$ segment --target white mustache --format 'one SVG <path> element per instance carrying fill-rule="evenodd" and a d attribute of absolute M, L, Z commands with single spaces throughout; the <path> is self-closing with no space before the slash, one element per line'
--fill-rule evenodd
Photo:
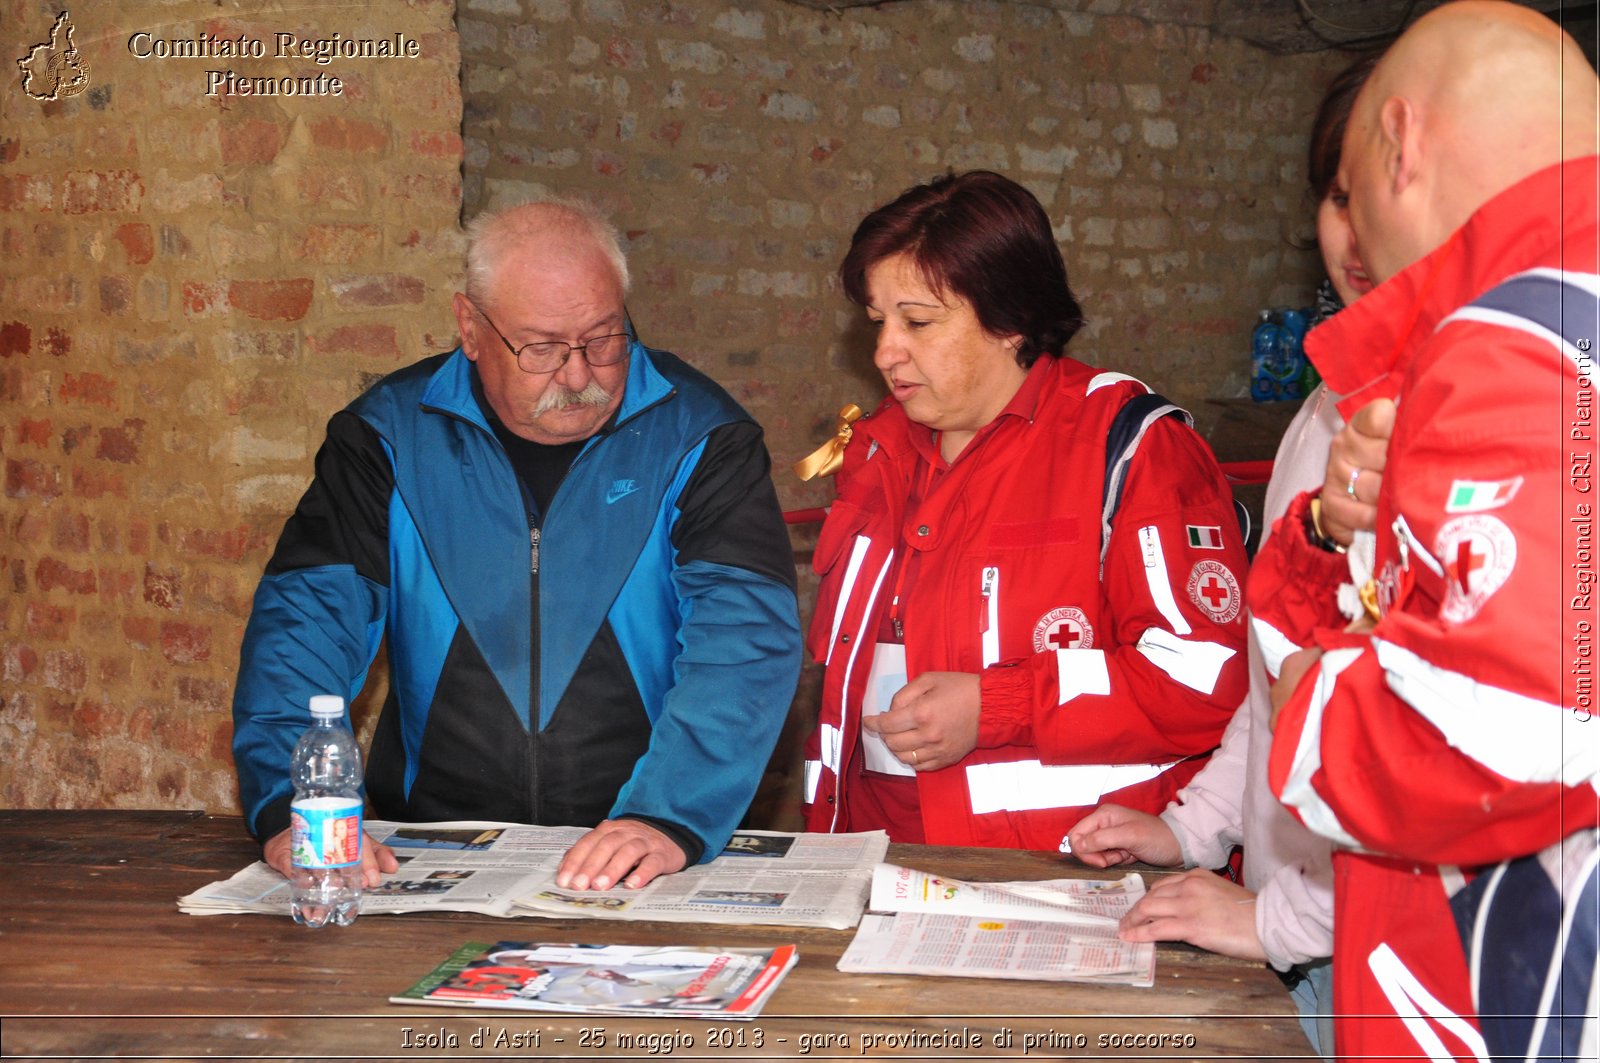
<path fill-rule="evenodd" d="M 539 399 L 533 412 L 535 417 L 560 409 L 575 406 L 587 406 L 602 407 L 608 405 L 612 399 L 612 394 L 592 380 L 581 390 L 575 392 L 552 382 Z"/>

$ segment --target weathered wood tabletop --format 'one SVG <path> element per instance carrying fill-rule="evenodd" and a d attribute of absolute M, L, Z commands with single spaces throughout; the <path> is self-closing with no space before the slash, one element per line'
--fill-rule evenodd
<path fill-rule="evenodd" d="M 964 978 L 846 975 L 834 967 L 854 931 L 661 923 L 494 918 L 460 913 L 419 913 L 363 917 L 353 927 L 308 931 L 281 917 L 181 915 L 177 898 L 240 869 L 258 855 L 237 818 L 178 811 L 0 811 L 0 1056 L 7 1058 L 469 1058 L 493 1056 L 557 1059 L 662 1057 L 725 1060 L 771 1057 L 933 1059 L 973 1056 L 1019 1059 L 1290 1059 L 1311 1057 L 1284 988 L 1268 969 L 1176 945 L 1160 947 L 1154 989 Z M 802 958 L 756 1021 L 729 1023 L 396 1006 L 387 1003 L 466 940 L 512 939 L 761 946 L 797 942 Z M 895 862 L 973 880 L 1045 879 L 1096 873 L 1056 854 L 895 845 L 889 856 Z"/>

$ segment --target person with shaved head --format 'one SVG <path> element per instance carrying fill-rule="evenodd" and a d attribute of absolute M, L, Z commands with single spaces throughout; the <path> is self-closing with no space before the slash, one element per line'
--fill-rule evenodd
<path fill-rule="evenodd" d="M 1336 842 L 1335 991 L 1337 1054 L 1353 1058 L 1569 1058 L 1594 1051 L 1596 778 L 1600 776 L 1600 722 L 1591 720 L 1586 648 L 1593 631 L 1593 501 L 1585 468 L 1593 449 L 1591 350 L 1600 313 L 1596 75 L 1574 42 L 1547 18 L 1511 3 L 1457 0 L 1422 17 L 1386 53 L 1359 95 L 1346 132 L 1339 177 L 1360 257 L 1377 287 L 1307 338 L 1334 391 L 1351 423 L 1334 442 L 1322 488 L 1297 498 L 1260 557 L 1248 592 L 1270 668 L 1279 670 L 1270 779 L 1275 792 L 1304 823 Z"/>

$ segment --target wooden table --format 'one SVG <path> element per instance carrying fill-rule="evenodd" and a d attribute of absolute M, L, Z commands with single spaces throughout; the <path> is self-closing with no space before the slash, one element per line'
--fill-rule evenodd
<path fill-rule="evenodd" d="M 237 818 L 178 811 L 12 811 L 0 811 L 0 1054 L 7 1058 L 472 1058 L 496 1056 L 579 1060 L 606 1057 L 732 1060 L 767 1057 L 827 1059 L 1071 1058 L 1278 1059 L 1310 1056 L 1285 990 L 1267 969 L 1180 946 L 1161 946 L 1154 989 L 962 978 L 844 975 L 834 967 L 854 931 L 529 919 L 505 920 L 460 913 L 419 913 L 363 917 L 353 927 L 308 931 L 281 917 L 180 915 L 176 898 L 241 869 L 258 855 Z M 802 959 L 755 1022 L 730 1024 L 674 1019 L 570 1017 L 519 1012 L 394 1006 L 387 1002 L 464 941 L 499 938 L 761 946 L 796 941 Z M 1093 873 L 1055 854 L 896 845 L 891 861 L 975 880 L 1040 879 Z"/>

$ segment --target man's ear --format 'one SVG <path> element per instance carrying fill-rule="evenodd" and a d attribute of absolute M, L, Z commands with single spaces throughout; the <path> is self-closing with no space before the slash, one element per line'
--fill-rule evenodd
<path fill-rule="evenodd" d="M 473 307 L 464 294 L 456 292 L 452 300 L 452 308 L 457 324 L 463 350 L 469 360 L 476 361 L 478 356 L 475 313 Z"/>
<path fill-rule="evenodd" d="M 1419 115 L 1411 101 L 1399 96 L 1391 96 L 1384 101 L 1379 111 L 1379 136 L 1385 160 L 1386 171 L 1391 183 L 1391 192 L 1397 195 L 1406 190 L 1419 176 L 1421 160 Z"/>

